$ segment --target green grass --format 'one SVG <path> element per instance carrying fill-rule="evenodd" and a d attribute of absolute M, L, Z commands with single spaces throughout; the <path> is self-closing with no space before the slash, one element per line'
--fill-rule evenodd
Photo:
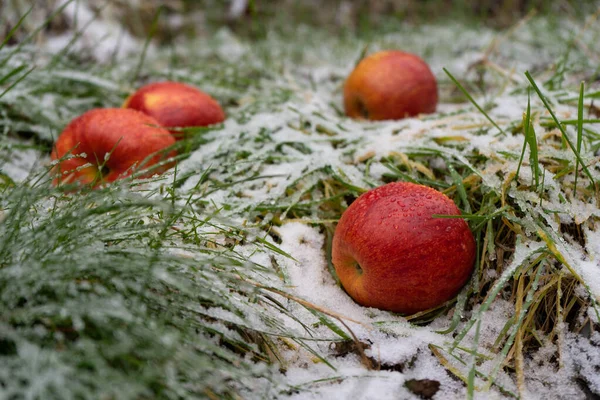
<path fill-rule="evenodd" d="M 351 381 L 357 376 L 345 369 L 354 355 L 375 380 L 380 368 L 412 370 L 410 366 L 383 364 L 365 344 L 382 336 L 416 338 L 422 328 L 439 338 L 414 354 L 433 359 L 465 384 L 456 392 L 471 398 L 488 390 L 510 397 L 525 396 L 537 376 L 532 360 L 549 346 L 557 346 L 546 359 L 561 371 L 567 335 L 579 335 L 582 341 L 598 331 L 599 307 L 589 272 L 580 268 L 581 258 L 595 255 L 589 236 L 598 231 L 598 165 L 593 153 L 600 145 L 598 126 L 589 102 L 598 94 L 579 82 L 592 79 L 596 67 L 580 46 L 574 46 L 572 27 L 590 48 L 595 39 L 583 25 L 567 22 L 551 32 L 545 19 L 534 19 L 507 36 L 455 25 L 400 27 L 398 33 L 373 33 L 368 42 L 348 33 L 333 38 L 327 31 L 296 27 L 293 36 L 276 32 L 251 42 L 223 30 L 205 40 L 146 52 L 146 46 L 137 56 L 102 64 L 70 46 L 57 57 L 27 43 L 0 48 L 0 383 L 0 398 L 273 398 Z M 398 180 L 422 183 L 444 192 L 457 203 L 475 235 L 478 251 L 474 275 L 457 299 L 412 317 L 363 310 L 346 316 L 317 295 L 337 285 L 330 258 L 334 225 L 348 204 L 370 188 Z M 224 125 L 190 131 L 193 137 L 178 143 L 179 163 L 174 173 L 142 181 L 128 180 L 95 190 L 86 187 L 74 192 L 52 186 L 47 155 L 55 138 L 70 119 L 93 107 L 118 107 L 129 93 L 145 82 L 163 79 L 181 80 L 201 87 L 222 102 L 229 118 Z M 375 123 L 351 121 L 340 112 L 341 88 L 345 75 L 367 45 L 370 51 L 391 46 L 429 53 L 444 105 L 437 113 L 418 120 Z M 292 221 L 306 224 L 323 238 L 322 266 L 332 282 L 316 282 L 314 293 L 303 292 L 294 269 L 303 252 L 291 251 L 282 229 Z M 41 158 L 26 180 L 13 179 L 16 160 L 25 151 L 33 151 Z M 513 309 L 489 344 L 486 318 L 505 303 Z M 309 370 L 325 365 L 329 371 L 297 383 L 289 375 L 300 365 Z M 493 48 L 486 63 L 467 62 L 460 54 Z M 571 375 L 592 389 L 592 377 L 569 366 Z M 332 346 L 347 356 L 342 363 Z M 499 36 L 511 41 L 490 45 Z M 512 104 L 523 114 L 505 111 Z M 309 272 L 318 266 L 299 263 Z"/>

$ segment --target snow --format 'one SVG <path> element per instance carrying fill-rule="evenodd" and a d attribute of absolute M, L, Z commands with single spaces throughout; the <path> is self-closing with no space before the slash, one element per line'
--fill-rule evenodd
<path fill-rule="evenodd" d="M 4 148 L 0 147 L 0 173 L 7 175 L 13 182 L 22 182 L 33 172 L 37 172 L 38 168 L 47 162 L 48 157 L 40 155 L 40 152 L 32 148 L 21 149 L 17 150 L 12 149 L 11 146 L 22 145 L 26 146 L 30 143 L 21 140 L 5 138 Z"/>
<path fill-rule="evenodd" d="M 549 399 L 584 398 L 581 390 L 574 381 L 571 368 L 559 368 L 556 364 L 551 361 L 551 355 L 557 350 L 556 345 L 548 343 L 540 349 L 528 363 L 529 370 L 531 371 L 531 377 L 527 383 L 527 395 L 533 398 L 541 398 L 540 394 L 543 393 L 543 397 Z"/>
<path fill-rule="evenodd" d="M 589 287 L 592 294 L 596 297 L 596 301 L 600 302 L 600 227 L 596 226 L 596 231 L 585 229 L 586 242 L 590 244 L 587 247 L 588 254 L 586 256 L 580 255 L 586 259 L 580 259 L 577 268 L 581 273 L 584 280 Z"/>
<path fill-rule="evenodd" d="M 235 62 L 239 60 L 248 50 L 246 46 L 233 35 L 231 34 L 230 30 L 226 29 L 222 29 L 217 32 L 215 36 L 215 40 L 221 44 L 218 47 L 218 55 L 222 58 L 230 62 Z"/>
<path fill-rule="evenodd" d="M 137 53 L 143 45 L 139 40 L 135 38 L 119 24 L 112 20 L 96 15 L 85 2 L 70 2 L 61 12 L 62 16 L 81 33 L 79 39 L 73 42 L 73 32 L 69 31 L 46 39 L 45 46 L 50 53 L 59 53 L 67 49 L 71 51 L 84 51 L 93 48 L 93 54 L 99 61 L 108 62 L 112 58 L 121 59 L 133 53 Z"/>
<path fill-rule="evenodd" d="M 566 344 L 566 348 L 571 362 L 580 373 L 589 385 L 591 390 L 596 393 L 600 392 L 600 376 L 597 371 L 600 367 L 600 334 L 594 331 L 589 339 L 576 336 L 572 334 L 567 334 Z"/>

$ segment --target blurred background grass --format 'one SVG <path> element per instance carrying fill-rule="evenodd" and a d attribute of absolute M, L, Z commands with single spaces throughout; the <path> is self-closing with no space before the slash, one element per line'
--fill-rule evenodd
<path fill-rule="evenodd" d="M 496 28 L 502 28 L 512 25 L 530 12 L 556 19 L 569 19 L 578 20 L 595 11 L 600 5 L 600 0 L 485 0 L 481 1 L 467 0 L 302 0 L 172 0 L 168 1 L 150 0 L 73 0 L 79 4 L 84 4 L 101 18 L 118 22 L 130 33 L 138 37 L 146 37 L 152 28 L 152 22 L 158 11 L 162 13 L 155 36 L 163 44 L 180 37 L 197 37 L 211 34 L 216 29 L 227 26 L 238 35 L 260 39 L 274 29 L 280 33 L 293 32 L 289 29 L 300 24 L 331 30 L 332 34 L 351 33 L 361 36 L 395 30 L 402 24 L 419 24 L 450 20 L 468 24 L 479 24 Z M 25 13 L 32 7 L 32 15 L 24 24 L 25 29 L 11 39 L 15 41 L 32 31 L 66 0 L 2 0 L 0 4 L 0 36 L 5 36 Z M 59 33 L 72 28 L 72 23 L 59 15 L 52 19 L 39 35 L 50 32 Z"/>

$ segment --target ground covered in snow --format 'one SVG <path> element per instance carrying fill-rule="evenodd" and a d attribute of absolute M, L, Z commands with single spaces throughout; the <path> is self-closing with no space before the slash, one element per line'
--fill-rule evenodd
<path fill-rule="evenodd" d="M 0 97 L 0 127 L 4 134 L 0 157 L 1 205 L 0 307 L 0 390 L 0 395 L 69 398 L 92 393 L 121 398 L 238 395 L 244 398 L 343 399 L 480 398 L 583 398 L 600 394 L 600 333 L 599 329 L 600 267 L 598 188 L 599 124 L 593 102 L 598 96 L 598 30 L 582 24 L 531 19 L 503 32 L 456 25 L 410 27 L 365 39 L 335 37 L 300 26 L 292 38 L 274 33 L 257 42 L 247 42 L 224 29 L 202 43 L 185 41 L 166 49 L 151 47 L 141 63 L 139 52 L 106 60 L 104 46 L 98 63 L 61 45 L 49 52 L 31 46 L 2 48 L 0 77 L 23 65 L 37 68 Z M 475 274 L 456 302 L 423 315 L 405 316 L 359 306 L 341 288 L 331 266 L 330 249 L 335 223 L 349 202 L 368 189 L 393 181 L 415 181 L 446 192 L 467 216 L 477 240 L 479 256 Z M 47 153 L 43 149 L 71 118 L 95 106 L 119 106 L 127 94 L 143 83 L 165 79 L 185 81 L 213 94 L 225 107 L 228 117 L 222 126 L 197 131 L 174 172 L 139 184 L 129 182 L 82 195 L 62 193 L 49 186 Z M 391 48 L 415 52 L 428 61 L 439 81 L 441 102 L 435 114 L 393 122 L 369 122 L 347 119 L 341 112 L 342 82 L 366 47 L 367 52 Z M 577 129 L 580 80 L 586 81 L 581 133 Z M 528 103 L 535 140 L 525 141 L 523 125 Z M 523 73 L 529 70 L 561 128 Z M 450 77 L 457 79 L 483 112 L 467 99 Z M 172 353 L 159 355 L 143 352 L 164 346 Z M 35 141 L 18 136 L 21 131 L 34 135 Z M 575 152 L 568 143 L 581 143 Z"/>

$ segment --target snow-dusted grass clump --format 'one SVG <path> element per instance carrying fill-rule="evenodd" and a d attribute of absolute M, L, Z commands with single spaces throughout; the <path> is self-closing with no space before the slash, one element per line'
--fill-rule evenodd
<path fill-rule="evenodd" d="M 506 397 L 583 398 L 588 392 L 600 394 L 599 359 L 600 233 L 598 147 L 597 88 L 587 87 L 581 96 L 577 80 L 590 80 L 596 68 L 587 55 L 598 37 L 580 25 L 533 19 L 506 33 L 454 25 L 399 28 L 399 32 L 362 40 L 352 36 L 333 38 L 322 32 L 299 27 L 294 38 L 273 33 L 258 42 L 248 42 L 223 29 L 200 46 L 196 41 L 116 64 L 96 64 L 65 51 L 59 58 L 30 46 L 0 48 L 0 83 L 15 85 L 0 97 L 0 328 L 0 396 L 152 398 L 375 398 L 499 398 Z M 403 316 L 356 305 L 337 282 L 330 255 L 335 223 L 350 202 L 369 189 L 398 180 L 418 182 L 445 192 L 458 204 L 475 234 L 479 251 L 474 276 L 455 301 L 417 315 Z M 51 187 L 47 171 L 47 149 L 68 120 L 94 106 L 119 106 L 127 94 L 144 82 L 166 79 L 180 80 L 197 85 L 220 100 L 229 117 L 222 125 L 196 130 L 194 137 L 179 144 L 180 158 L 176 169 L 154 180 L 120 182 L 98 191 L 67 192 Z M 370 51 L 391 47 L 416 52 L 429 60 L 440 84 L 441 103 L 436 114 L 401 121 L 375 122 L 349 120 L 340 110 L 342 81 L 367 45 Z"/>

